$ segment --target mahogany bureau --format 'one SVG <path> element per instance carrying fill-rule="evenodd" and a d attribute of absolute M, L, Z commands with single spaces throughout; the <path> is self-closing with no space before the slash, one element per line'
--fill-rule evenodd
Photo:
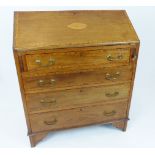
<path fill-rule="evenodd" d="M 15 12 L 14 21 L 14 42 L 13 46 L 14 54 L 22 97 L 25 113 L 28 129 L 28 135 L 32 146 L 34 146 L 50 132 L 56 130 L 71 128 L 95 124 L 102 123 L 111 123 L 112 125 L 125 131 L 127 124 L 134 80 L 137 60 L 139 47 L 140 42 L 126 12 L 123 10 L 113 11 L 65 11 L 31 12 Z"/>

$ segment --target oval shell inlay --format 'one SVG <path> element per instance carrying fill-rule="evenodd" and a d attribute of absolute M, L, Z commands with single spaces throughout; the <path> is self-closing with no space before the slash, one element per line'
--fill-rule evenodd
<path fill-rule="evenodd" d="M 68 25 L 68 28 L 80 30 L 81 29 L 83 29 L 87 27 L 87 24 L 83 23 L 72 23 Z"/>

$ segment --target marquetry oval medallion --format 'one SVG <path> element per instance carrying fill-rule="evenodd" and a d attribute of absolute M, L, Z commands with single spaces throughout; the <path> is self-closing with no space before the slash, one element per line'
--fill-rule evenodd
<path fill-rule="evenodd" d="M 76 23 L 72 23 L 67 26 L 68 28 L 75 29 L 79 30 L 84 29 L 87 27 L 87 24 L 83 23 L 74 22 Z"/>

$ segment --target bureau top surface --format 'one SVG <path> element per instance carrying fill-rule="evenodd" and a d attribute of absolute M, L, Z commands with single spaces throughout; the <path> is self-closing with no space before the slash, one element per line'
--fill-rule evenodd
<path fill-rule="evenodd" d="M 19 12 L 15 12 L 14 27 L 14 49 L 21 51 L 27 50 L 48 49 L 56 48 L 77 47 L 90 46 L 107 45 L 120 44 L 133 43 L 140 42 L 133 27 L 125 11 L 124 10 L 106 11 L 101 11 L 51 11 Z"/>

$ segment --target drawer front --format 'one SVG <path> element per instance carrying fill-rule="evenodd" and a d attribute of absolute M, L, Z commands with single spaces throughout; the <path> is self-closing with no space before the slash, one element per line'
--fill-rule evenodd
<path fill-rule="evenodd" d="M 117 82 L 130 81 L 132 76 L 132 74 L 131 67 L 125 66 L 127 67 L 122 67 L 114 68 L 110 67 L 103 69 L 94 71 L 77 73 L 61 74 L 53 74 L 38 76 L 28 77 L 24 77 L 23 75 L 23 80 L 25 91 L 30 93 L 35 91 L 38 92 L 54 90 L 61 88 L 71 87 L 78 86 L 91 85 L 104 83 L 107 84 L 112 84 Z"/>
<path fill-rule="evenodd" d="M 111 86 L 105 86 L 91 87 L 75 89 L 70 89 L 62 91 L 57 91 L 53 92 L 43 93 L 30 94 L 26 95 L 26 98 L 29 111 L 31 113 L 46 111 L 54 111 L 58 110 L 67 109 L 89 105 L 100 102 L 115 102 L 118 100 L 123 99 L 127 99 L 129 95 L 130 87 L 130 83 L 128 83 L 124 84 Z"/>
<path fill-rule="evenodd" d="M 89 124 L 98 123 L 120 119 L 126 118 L 127 103 L 118 103 L 116 104 L 104 105 L 87 107 L 79 108 L 68 110 L 52 112 L 45 113 L 35 114 L 30 115 L 30 119 L 32 130 L 32 132 L 42 131 L 49 130 L 53 130 L 65 128 L 76 127 Z"/>
<path fill-rule="evenodd" d="M 91 51 L 63 52 L 54 52 L 43 54 L 36 54 L 28 55 L 24 56 L 26 57 L 27 70 L 38 70 L 48 68 L 50 68 L 57 71 L 61 68 L 73 68 L 77 70 L 90 68 L 90 66 L 94 68 L 98 67 L 96 66 L 101 66 L 105 65 L 109 66 L 114 65 L 126 65 L 129 63 L 130 55 L 130 50 L 128 49 L 114 49 L 110 50 L 97 50 Z"/>

